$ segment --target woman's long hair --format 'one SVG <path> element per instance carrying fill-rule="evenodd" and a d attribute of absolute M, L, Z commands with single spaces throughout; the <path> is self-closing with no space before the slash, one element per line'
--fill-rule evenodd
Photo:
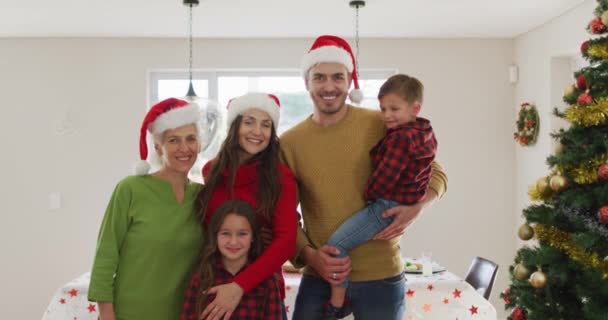
<path fill-rule="evenodd" d="M 262 246 L 262 242 L 259 235 L 255 212 L 247 202 L 240 200 L 229 200 L 219 206 L 212 217 L 206 234 L 203 248 L 201 252 L 200 262 L 198 268 L 199 280 L 199 291 L 195 314 L 200 315 L 206 304 L 208 296 L 207 292 L 215 283 L 214 267 L 221 261 L 221 255 L 217 243 L 217 239 L 219 230 L 226 217 L 231 214 L 246 218 L 249 223 L 252 230 L 252 244 L 248 255 L 249 261 L 253 261 L 261 254 Z"/>
<path fill-rule="evenodd" d="M 205 180 L 205 185 L 197 195 L 196 208 L 200 222 L 203 227 L 212 193 L 218 185 L 224 181 L 223 173 L 227 168 L 228 174 L 228 181 L 225 182 L 229 191 L 228 199 L 233 199 L 233 190 L 236 174 L 239 164 L 238 152 L 240 148 L 239 141 L 239 131 L 243 116 L 239 115 L 232 123 L 229 129 L 228 134 L 220 149 L 217 156 L 212 162 L 211 168 L 207 178 Z M 258 162 L 258 191 L 256 197 L 256 205 L 255 212 L 265 219 L 268 222 L 272 221 L 274 210 L 279 197 L 281 189 L 278 169 L 280 144 L 273 124 L 269 144 L 265 149 L 252 157 L 248 162 Z"/>

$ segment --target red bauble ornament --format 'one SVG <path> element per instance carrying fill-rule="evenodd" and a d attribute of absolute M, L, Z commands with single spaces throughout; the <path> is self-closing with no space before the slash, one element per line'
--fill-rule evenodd
<path fill-rule="evenodd" d="M 512 319 L 515 320 L 526 320 L 525 313 L 522 308 L 516 307 L 515 307 L 512 312 L 511 315 Z"/>
<path fill-rule="evenodd" d="M 606 26 L 602 23 L 602 21 L 600 17 L 597 17 L 590 22 L 588 28 L 592 33 L 596 34 L 601 33 L 606 30 Z"/>
<path fill-rule="evenodd" d="M 586 90 L 587 88 L 587 84 L 585 76 L 582 74 L 576 78 L 576 82 L 577 86 L 580 90 Z"/>
<path fill-rule="evenodd" d="M 502 297 L 504 301 L 506 304 L 510 303 L 510 297 L 509 299 L 508 295 L 510 292 L 510 288 L 506 288 L 502 293 Z"/>
<path fill-rule="evenodd" d="M 593 102 L 593 98 L 587 93 L 581 93 L 577 99 L 577 104 L 582 106 L 590 104 Z"/>
<path fill-rule="evenodd" d="M 586 55 L 589 44 L 589 40 L 588 40 L 586 41 L 581 44 L 581 49 L 580 47 L 581 52 L 585 57 Z"/>
<path fill-rule="evenodd" d="M 608 180 L 608 163 L 605 163 L 601 165 L 598 170 L 598 177 L 602 180 Z"/>
<path fill-rule="evenodd" d="M 604 207 L 600 208 L 597 215 L 598 215 L 598 218 L 602 224 L 608 224 L 608 205 L 606 206 L 602 206 Z"/>

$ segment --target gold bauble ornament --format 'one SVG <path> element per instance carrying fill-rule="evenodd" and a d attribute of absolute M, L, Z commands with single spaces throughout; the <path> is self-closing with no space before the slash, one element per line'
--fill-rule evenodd
<path fill-rule="evenodd" d="M 553 151 L 554 155 L 560 155 L 563 151 L 563 146 L 560 142 L 556 142 L 553 148 Z"/>
<path fill-rule="evenodd" d="M 563 97 L 568 97 L 575 93 L 576 87 L 574 85 L 570 85 L 565 88 L 563 93 Z"/>
<path fill-rule="evenodd" d="M 524 224 L 519 228 L 518 233 L 519 238 L 525 241 L 525 240 L 529 240 L 534 236 L 534 232 L 533 228 L 529 225 L 528 224 Z"/>
<path fill-rule="evenodd" d="M 543 270 L 539 270 L 535 272 L 530 276 L 530 283 L 534 288 L 539 289 L 543 288 L 545 287 L 547 283 L 547 279 L 546 275 L 541 271 Z"/>
<path fill-rule="evenodd" d="M 550 194 L 551 190 L 549 187 L 549 178 L 547 177 L 542 177 L 537 180 L 536 185 L 537 190 L 542 197 L 548 196 Z"/>
<path fill-rule="evenodd" d="M 601 16 L 601 20 L 604 25 L 608 26 L 608 11 L 605 11 Z"/>
<path fill-rule="evenodd" d="M 558 192 L 562 191 L 563 190 L 568 186 L 568 179 L 560 174 L 556 175 L 552 176 L 550 180 L 550 187 L 553 191 Z"/>
<path fill-rule="evenodd" d="M 524 281 L 528 279 L 530 275 L 530 270 L 526 268 L 523 264 L 520 263 L 515 266 L 513 273 L 514 276 L 517 280 Z"/>

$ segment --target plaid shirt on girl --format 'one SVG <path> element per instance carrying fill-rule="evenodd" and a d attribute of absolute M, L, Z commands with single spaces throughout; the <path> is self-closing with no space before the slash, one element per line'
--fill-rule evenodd
<path fill-rule="evenodd" d="M 418 117 L 415 122 L 404 124 L 392 129 L 388 129 L 386 135 L 370 150 L 370 156 L 375 168 L 368 181 L 364 196 L 367 201 L 373 201 L 381 198 L 398 202 L 402 204 L 413 204 L 421 200 L 425 194 L 432 174 L 431 163 L 434 159 L 437 148 L 437 142 L 431 126 L 429 120 Z"/>
<path fill-rule="evenodd" d="M 282 320 L 282 300 L 275 280 L 276 276 L 273 275 L 249 292 L 243 295 L 232 315 L 231 320 Z M 180 320 L 199 320 L 200 316 L 196 314 L 196 306 L 198 302 L 200 292 L 199 285 L 199 276 L 196 272 L 191 278 L 185 294 L 185 298 Z M 221 263 L 217 263 L 214 268 L 215 281 L 214 286 L 233 282 L 234 275 L 227 271 Z M 214 300 L 215 296 L 210 296 L 207 300 L 202 310 Z M 248 262 L 241 270 L 248 266 Z"/>

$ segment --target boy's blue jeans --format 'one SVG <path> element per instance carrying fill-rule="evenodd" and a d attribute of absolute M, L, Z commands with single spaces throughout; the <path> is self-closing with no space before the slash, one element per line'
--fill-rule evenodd
<path fill-rule="evenodd" d="M 333 234 L 328 241 L 328 245 L 336 247 L 340 252 L 336 257 L 340 258 L 347 256 L 349 251 L 367 241 L 373 238 L 373 236 L 388 227 L 393 220 L 393 217 L 383 218 L 382 215 L 387 209 L 400 205 L 400 203 L 394 201 L 382 199 L 378 199 L 354 214 L 341 225 Z M 339 286 L 345 288 L 350 284 L 348 278 Z M 373 260 L 373 257 L 368 258 Z"/>

